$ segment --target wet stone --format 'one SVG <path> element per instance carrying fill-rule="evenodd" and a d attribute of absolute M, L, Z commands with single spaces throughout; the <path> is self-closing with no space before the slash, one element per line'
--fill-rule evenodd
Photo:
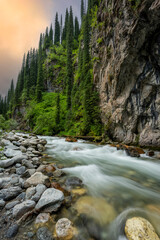
<path fill-rule="evenodd" d="M 16 205 L 20 203 L 19 202 L 18 200 L 16 201 L 10 202 L 6 204 L 5 208 L 6 210 L 10 210 L 12 208 Z"/>
<path fill-rule="evenodd" d="M 54 240 L 53 236 L 52 235 L 52 234 L 47 227 L 41 227 L 43 228 L 39 228 L 36 234 L 37 235 L 37 239 L 40 240 Z"/>
<path fill-rule="evenodd" d="M 82 186 L 82 182 L 81 179 L 80 179 L 76 177 L 71 177 L 67 179 L 65 183 L 66 186 L 69 187 Z"/>
<path fill-rule="evenodd" d="M 18 232 L 19 227 L 18 224 L 15 224 L 10 227 L 9 228 L 7 231 L 6 236 L 8 238 L 12 238 L 16 236 Z"/>

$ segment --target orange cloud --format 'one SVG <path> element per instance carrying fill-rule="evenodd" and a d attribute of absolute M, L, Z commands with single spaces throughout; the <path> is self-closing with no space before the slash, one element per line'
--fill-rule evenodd
<path fill-rule="evenodd" d="M 15 61 L 20 68 L 22 58 L 24 52 L 28 51 L 32 47 L 37 47 L 38 45 L 39 37 L 40 33 L 45 31 L 46 26 L 50 25 L 51 17 L 51 12 L 54 6 L 52 0 L 0 0 L 0 7 L 1 11 L 0 16 L 0 92 L 4 92 L 4 83 L 6 87 L 6 81 L 10 81 L 12 77 L 16 75 L 18 68 L 13 69 L 13 65 L 15 68 Z M 7 59 L 9 63 L 5 65 L 7 69 L 4 69 L 4 62 L 6 63 Z"/>

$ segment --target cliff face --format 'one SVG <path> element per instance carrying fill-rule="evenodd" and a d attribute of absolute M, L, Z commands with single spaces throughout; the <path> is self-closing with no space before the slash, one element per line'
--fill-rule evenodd
<path fill-rule="evenodd" d="M 99 91 L 100 95 L 100 103 L 102 120 L 106 127 L 106 131 L 113 140 L 128 143 L 138 143 L 142 146 L 160 146 L 160 0 L 143 0 L 139 1 L 123 0 L 103 0 L 97 14 L 97 23 L 93 30 L 92 43 L 91 41 L 92 55 L 95 61 L 94 66 L 94 80 Z"/>

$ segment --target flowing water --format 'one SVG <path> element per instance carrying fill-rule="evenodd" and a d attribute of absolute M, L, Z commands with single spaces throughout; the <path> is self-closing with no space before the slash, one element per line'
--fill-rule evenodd
<path fill-rule="evenodd" d="M 133 158 L 126 155 L 125 151 L 117 151 L 115 148 L 108 145 L 102 146 L 91 144 L 81 140 L 75 143 L 66 142 L 64 138 L 50 137 L 44 137 L 47 141 L 47 154 L 52 158 L 49 160 L 59 165 L 63 166 L 63 170 L 68 176 L 75 176 L 81 179 L 87 192 L 84 196 L 79 196 L 71 208 L 76 209 L 79 218 L 83 220 L 83 226 L 80 221 L 75 221 L 78 230 L 84 232 L 84 225 L 90 238 L 93 237 L 93 239 L 118 240 L 126 239 L 124 233 L 124 227 L 126 219 L 133 216 L 141 216 L 147 218 L 154 226 L 158 234 L 160 234 L 160 161 L 143 155 L 139 158 Z M 72 209 L 70 212 L 70 217 L 75 218 L 75 213 Z"/>

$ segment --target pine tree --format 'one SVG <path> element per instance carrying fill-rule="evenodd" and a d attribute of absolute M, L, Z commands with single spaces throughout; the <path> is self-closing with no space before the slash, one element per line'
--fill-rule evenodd
<path fill-rule="evenodd" d="M 81 0 L 81 23 L 83 20 L 83 18 L 85 14 L 84 1 L 85 0 Z M 91 0 L 87 0 L 89 1 Z"/>
<path fill-rule="evenodd" d="M 75 17 L 75 37 L 74 35 L 75 39 L 76 40 L 78 41 L 78 39 L 80 32 L 78 19 L 79 18 Z"/>
<path fill-rule="evenodd" d="M 26 93 L 26 97 L 25 100 L 29 99 L 30 84 L 30 54 L 28 51 L 27 55 L 25 67 L 24 74 L 24 85 Z"/>
<path fill-rule="evenodd" d="M 55 46 L 56 45 L 60 43 L 60 25 L 58 19 L 58 13 L 56 13 L 55 22 L 55 28 L 54 41 Z"/>
<path fill-rule="evenodd" d="M 53 32 L 52 23 L 50 27 L 49 36 L 50 46 L 54 45 L 53 44 Z"/>
<path fill-rule="evenodd" d="M 66 41 L 66 40 L 68 29 L 68 28 L 69 14 L 68 9 L 66 9 L 65 20 L 64 26 L 62 34 L 62 42 L 65 41 Z"/>
<path fill-rule="evenodd" d="M 63 24 L 63 18 L 61 13 L 60 27 L 60 40 L 62 44 L 62 38 Z"/>
<path fill-rule="evenodd" d="M 36 93 L 36 98 L 37 102 L 40 102 L 42 99 L 42 92 L 44 88 L 43 75 L 43 64 L 42 53 L 43 55 L 42 50 L 42 44 L 43 38 L 41 33 L 39 45 L 38 60 L 38 74 L 37 78 Z"/>
<path fill-rule="evenodd" d="M 71 97 L 73 81 L 73 62 L 72 57 L 73 41 L 73 19 L 72 8 L 70 8 L 70 12 L 68 25 L 67 40 L 67 67 L 66 71 L 67 75 L 66 73 L 67 91 L 67 108 L 70 109 L 71 107 Z"/>
<path fill-rule="evenodd" d="M 60 97 L 58 92 L 57 96 L 56 105 L 56 114 L 55 121 L 57 126 L 59 126 L 60 122 Z"/>
<path fill-rule="evenodd" d="M 30 89 L 31 87 L 30 91 L 33 96 L 35 92 L 35 90 L 37 78 L 37 72 L 36 74 L 37 69 L 35 68 L 37 68 L 36 63 L 37 65 L 36 60 L 36 52 L 34 48 L 33 50 L 31 59 L 30 68 Z"/>
<path fill-rule="evenodd" d="M 44 50 L 48 49 L 50 46 L 50 37 L 48 31 L 48 26 L 46 29 L 44 41 Z"/>

